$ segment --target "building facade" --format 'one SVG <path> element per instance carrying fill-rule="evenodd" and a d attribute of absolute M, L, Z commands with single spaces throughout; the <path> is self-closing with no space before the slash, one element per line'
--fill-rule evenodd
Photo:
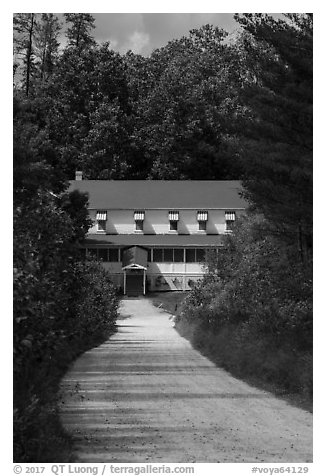
<path fill-rule="evenodd" d="M 209 250 L 217 251 L 222 245 L 222 235 L 231 232 L 233 223 L 245 212 L 246 203 L 240 196 L 241 187 L 239 181 L 129 181 L 83 180 L 80 171 L 71 183 L 70 190 L 78 190 L 89 195 L 89 214 L 93 224 L 88 233 L 84 245 L 87 254 L 98 258 L 109 272 L 112 280 L 125 294 L 132 295 L 144 294 L 149 291 L 187 290 L 204 275 L 206 269 L 205 260 Z"/>

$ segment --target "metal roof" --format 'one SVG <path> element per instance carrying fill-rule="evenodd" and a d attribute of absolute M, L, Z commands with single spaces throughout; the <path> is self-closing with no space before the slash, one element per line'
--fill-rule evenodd
<path fill-rule="evenodd" d="M 222 239 L 224 235 L 215 235 L 197 234 L 188 235 L 168 234 L 144 235 L 140 234 L 128 235 L 121 235 L 88 234 L 84 242 L 84 246 L 120 246 L 124 247 L 129 246 L 160 247 L 168 246 L 179 247 L 194 247 L 198 246 L 203 247 L 223 246 Z"/>
<path fill-rule="evenodd" d="M 119 180 L 115 181 L 107 180 L 75 180 L 70 182 L 70 191 L 76 190 L 89 193 L 89 208 L 105 210 L 116 209 L 140 210 L 149 209 L 201 209 L 205 210 L 212 209 L 243 209 L 247 207 L 247 202 L 240 197 L 241 185 L 239 181 L 212 181 L 180 180 L 172 181 L 150 180 Z"/>

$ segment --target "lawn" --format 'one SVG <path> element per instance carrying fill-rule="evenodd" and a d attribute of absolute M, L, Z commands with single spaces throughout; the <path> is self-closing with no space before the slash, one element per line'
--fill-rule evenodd
<path fill-rule="evenodd" d="M 150 293 L 147 295 L 151 300 L 154 306 L 162 308 L 171 314 L 176 315 L 181 303 L 186 296 L 187 292 L 181 291 L 171 291 L 173 292 Z"/>

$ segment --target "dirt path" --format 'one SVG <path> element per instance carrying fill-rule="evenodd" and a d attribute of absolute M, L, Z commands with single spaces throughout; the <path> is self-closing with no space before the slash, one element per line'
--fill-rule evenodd
<path fill-rule="evenodd" d="M 61 406 L 61 416 L 64 427 L 73 435 L 76 449 L 76 462 L 121 462 L 125 463 L 166 462 L 170 463 L 213 462 L 312 462 L 312 415 L 232 377 L 195 351 L 174 329 L 168 314 L 154 307 L 148 299 L 125 299 L 121 305 L 121 315 L 128 317 L 118 321 L 119 331 L 102 345 L 87 352 L 80 357 L 62 381 L 63 402 Z"/>

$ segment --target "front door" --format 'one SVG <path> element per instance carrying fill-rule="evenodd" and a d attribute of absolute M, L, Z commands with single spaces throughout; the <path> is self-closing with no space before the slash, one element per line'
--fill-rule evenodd
<path fill-rule="evenodd" d="M 135 296 L 142 295 L 143 293 L 144 271 L 142 270 L 128 270 L 126 274 L 126 294 L 129 296 Z"/>

